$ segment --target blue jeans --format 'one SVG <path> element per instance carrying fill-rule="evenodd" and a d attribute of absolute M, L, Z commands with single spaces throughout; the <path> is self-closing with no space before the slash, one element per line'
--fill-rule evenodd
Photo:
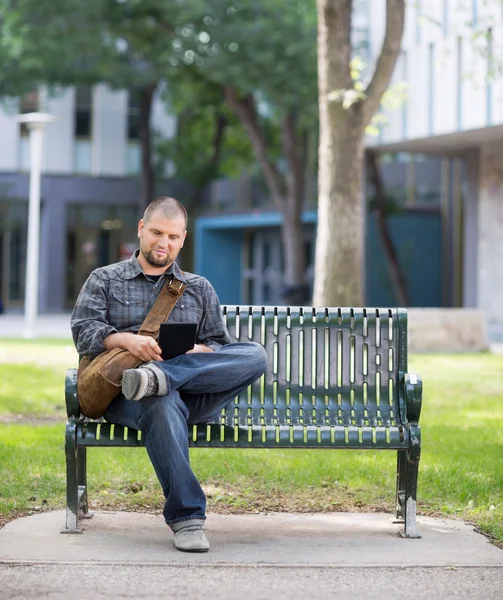
<path fill-rule="evenodd" d="M 189 521 L 200 522 L 205 520 L 206 497 L 190 466 L 188 438 L 188 424 L 206 422 L 219 415 L 222 409 L 240 393 L 263 374 L 267 366 L 267 356 L 263 347 L 255 342 L 229 343 L 216 352 L 185 354 L 170 360 L 156 363 L 166 375 L 167 395 L 146 397 L 138 401 L 126 400 L 122 394 L 112 401 L 104 415 L 108 421 L 141 430 L 147 451 L 163 490 L 166 499 L 163 514 L 167 524 L 175 531 Z"/>

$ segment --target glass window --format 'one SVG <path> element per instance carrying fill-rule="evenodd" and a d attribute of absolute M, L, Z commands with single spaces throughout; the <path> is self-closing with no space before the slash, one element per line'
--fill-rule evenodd
<path fill-rule="evenodd" d="M 33 90 L 20 97 L 19 112 L 23 114 L 35 112 L 38 112 L 40 108 L 39 90 Z M 20 132 L 22 137 L 28 137 L 30 132 L 26 123 L 20 123 Z"/>
<path fill-rule="evenodd" d="M 139 140 L 139 123 L 140 111 L 139 92 L 135 90 L 130 90 L 128 100 L 128 121 L 127 125 L 128 133 L 128 140 Z"/>
<path fill-rule="evenodd" d="M 88 86 L 80 86 L 76 88 L 75 113 L 75 138 L 87 138 L 91 137 L 92 117 L 92 89 Z"/>
<path fill-rule="evenodd" d="M 67 213 L 67 257 L 66 288 L 66 303 L 68 308 L 72 307 L 85 280 L 94 269 L 101 266 L 127 259 L 137 247 L 137 224 L 138 210 L 136 205 L 116 206 L 104 204 L 85 204 L 69 205 Z"/>
<path fill-rule="evenodd" d="M 91 144 L 90 139 L 92 136 L 92 88 L 88 86 L 80 86 L 76 88 L 74 127 L 75 142 L 74 147 L 74 170 L 78 173 L 90 173 L 91 169 Z"/>
<path fill-rule="evenodd" d="M 27 239 L 28 203 L 17 199 L 2 201 L 0 198 L 0 298 L 3 302 L 4 308 L 22 306 L 24 299 L 25 270 Z"/>

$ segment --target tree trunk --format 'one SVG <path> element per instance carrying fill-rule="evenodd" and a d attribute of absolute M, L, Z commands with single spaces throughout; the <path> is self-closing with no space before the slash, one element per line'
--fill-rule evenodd
<path fill-rule="evenodd" d="M 314 306 L 361 306 L 363 302 L 363 276 L 364 220 L 362 187 L 363 183 L 363 141 L 360 127 L 351 114 L 338 107 L 323 105 L 320 100 L 320 121 L 318 222 L 315 267 L 315 283 L 313 301 Z"/>
<path fill-rule="evenodd" d="M 380 237 L 383 245 L 398 306 L 405 307 L 409 306 L 409 300 L 406 280 L 399 261 L 397 252 L 390 233 L 386 216 L 386 203 L 384 191 L 377 153 L 370 149 L 367 153 L 370 176 L 374 187 L 375 197 L 375 208 L 377 225 Z"/>
<path fill-rule="evenodd" d="M 371 80 L 363 93 L 355 91 L 350 70 L 352 0 L 317 0 L 318 18 L 318 67 L 320 128 L 318 177 L 319 199 L 313 304 L 320 306 L 361 306 L 363 302 L 365 213 L 364 209 L 363 166 L 364 130 L 377 110 L 383 94 L 388 85 L 399 53 L 403 30 L 405 5 L 404 0 L 386 0 L 386 30 L 382 48 Z"/>
<path fill-rule="evenodd" d="M 153 97 L 157 87 L 158 83 L 153 83 L 143 87 L 139 91 L 139 133 L 141 152 L 141 174 L 142 186 L 141 205 L 140 210 L 143 212 L 154 198 L 155 189 L 154 174 L 152 162 L 152 146 L 151 117 Z"/>

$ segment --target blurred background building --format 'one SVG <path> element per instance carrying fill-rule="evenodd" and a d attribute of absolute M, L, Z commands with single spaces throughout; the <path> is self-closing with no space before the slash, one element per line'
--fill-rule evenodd
<path fill-rule="evenodd" d="M 468 12 L 460 13 L 458 0 L 422 1 L 408 4 L 403 50 L 394 74 L 394 83 L 407 83 L 407 100 L 399 107 L 384 113 L 386 120 L 377 137 L 368 137 L 368 144 L 382 152 L 382 175 L 395 209 L 387 218 L 407 282 L 411 306 L 480 307 L 485 311 L 492 340 L 503 340 L 503 319 L 498 303 L 503 291 L 503 80 L 498 63 L 503 38 L 503 12 L 499 3 L 466 2 Z M 98 266 L 127 258 L 136 246 L 136 230 L 140 209 L 138 110 L 134 95 L 100 86 L 63 90 L 54 95 L 43 88 L 18 100 L 0 104 L 0 296 L 7 311 L 21 310 L 24 298 L 29 172 L 28 133 L 13 117 L 17 112 L 46 111 L 56 116 L 58 121 L 46 129 L 42 186 L 40 312 L 69 311 L 85 278 Z M 209 187 L 194 231 L 195 247 L 193 264 L 182 265 L 210 278 L 224 303 L 281 304 L 282 264 L 279 231 L 281 218 L 274 208 L 259 178 L 244 174 L 239 180 L 220 180 Z M 367 219 L 366 274 L 366 305 L 397 305 L 373 212 Z M 383 0 L 355 2 L 352 42 L 356 52 L 368 66 L 379 51 L 384 29 Z M 304 243 L 308 266 L 305 279 L 312 285 L 316 221 L 316 175 L 307 181 L 304 220 Z M 159 98 L 155 98 L 152 128 L 170 138 L 176 125 Z M 183 202 L 184 190 L 168 170 L 158 184 L 157 194 L 174 194 Z M 467 21 L 484 32 L 484 48 L 479 49 Z"/>

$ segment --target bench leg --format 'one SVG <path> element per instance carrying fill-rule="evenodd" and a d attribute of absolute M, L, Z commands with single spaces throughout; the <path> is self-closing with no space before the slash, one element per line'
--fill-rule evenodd
<path fill-rule="evenodd" d="M 65 526 L 60 533 L 81 533 L 82 531 L 79 527 L 79 497 L 78 474 L 77 462 L 78 450 L 76 444 L 76 423 L 72 421 L 67 422 L 65 438 L 66 470 L 67 478 L 66 495 L 67 501 Z"/>
<path fill-rule="evenodd" d="M 87 447 L 77 447 L 77 470 L 78 496 L 79 518 L 89 519 L 92 518 L 93 514 L 89 509 L 88 504 L 87 479 Z"/>
<path fill-rule="evenodd" d="M 395 523 L 405 523 L 404 511 L 407 470 L 407 450 L 397 450 L 397 463 L 396 486 L 395 515 Z"/>
<path fill-rule="evenodd" d="M 416 507 L 417 503 L 416 498 L 417 485 L 419 461 L 415 462 L 408 460 L 406 484 L 404 510 L 404 514 L 405 524 L 402 536 L 408 538 L 421 538 L 421 536 L 417 529 L 416 518 Z"/>
<path fill-rule="evenodd" d="M 420 455 L 420 433 L 419 426 L 411 424 L 410 429 L 412 444 L 410 449 L 398 452 L 396 511 L 396 516 L 402 518 L 404 522 L 404 530 L 402 536 L 408 538 L 422 538 L 417 529 L 416 519 L 417 497 L 417 486 Z"/>

